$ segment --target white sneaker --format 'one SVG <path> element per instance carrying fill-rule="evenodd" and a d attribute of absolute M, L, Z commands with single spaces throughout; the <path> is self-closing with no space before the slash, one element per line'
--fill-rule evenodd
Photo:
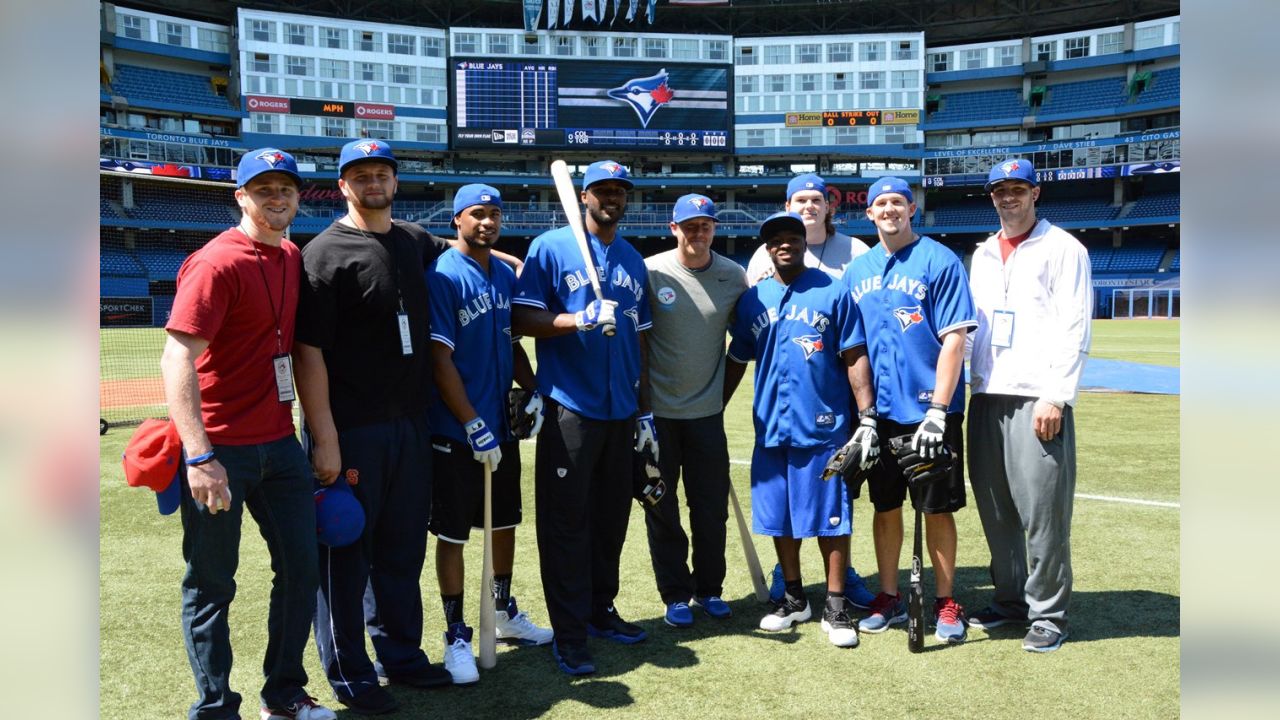
<path fill-rule="evenodd" d="M 444 667 L 451 674 L 454 685 L 467 685 L 476 683 L 480 678 L 471 646 L 472 628 L 462 626 L 457 630 L 450 630 L 444 634 Z"/>
<path fill-rule="evenodd" d="M 759 624 L 760 629 L 771 632 L 784 631 L 795 623 L 808 621 L 812 616 L 811 608 L 805 597 L 795 601 L 784 594 L 783 598 L 774 604 L 774 610 L 762 618 Z"/>
<path fill-rule="evenodd" d="M 553 629 L 539 627 L 533 623 L 525 612 L 519 610 L 514 597 L 511 597 L 506 610 L 496 610 L 496 638 L 498 642 L 514 645 L 545 645 L 550 643 L 554 637 Z"/>
<path fill-rule="evenodd" d="M 314 698 L 305 697 L 281 710 L 262 707 L 260 711 L 260 720 L 336 720 L 337 716 L 333 711 L 318 704 Z"/>
<path fill-rule="evenodd" d="M 829 641 L 837 647 L 856 647 L 860 643 L 856 625 L 849 616 L 845 609 L 835 612 L 825 609 L 820 628 L 827 633 Z"/>

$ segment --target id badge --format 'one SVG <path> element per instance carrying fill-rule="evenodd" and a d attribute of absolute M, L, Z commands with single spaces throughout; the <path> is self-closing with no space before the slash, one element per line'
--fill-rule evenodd
<path fill-rule="evenodd" d="M 289 354 L 275 354 L 272 358 L 277 389 L 278 402 L 292 402 L 296 398 L 295 394 L 291 362 Z"/>
<path fill-rule="evenodd" d="M 397 317 L 399 328 L 399 332 L 402 348 L 402 355 L 410 357 L 413 353 L 412 340 L 410 330 L 409 319 L 406 312 L 398 312 Z"/>
<path fill-rule="evenodd" d="M 993 347 L 1008 348 L 1012 347 L 1015 315 L 1013 311 L 1003 310 L 997 310 L 993 312 L 992 335 L 992 343 Z"/>

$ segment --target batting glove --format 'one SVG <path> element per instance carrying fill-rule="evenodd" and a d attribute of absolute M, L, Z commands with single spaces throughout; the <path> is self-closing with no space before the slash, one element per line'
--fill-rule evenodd
<path fill-rule="evenodd" d="M 612 335 L 616 329 L 615 310 L 618 303 L 612 300 L 595 300 L 583 310 L 575 313 L 575 321 L 579 332 L 588 332 L 599 326 L 606 335 Z"/>
<path fill-rule="evenodd" d="M 872 467 L 877 461 L 879 452 L 879 442 L 877 426 L 877 416 L 873 411 L 863 416 L 848 445 L 859 447 L 860 453 L 860 469 L 866 470 Z"/>
<path fill-rule="evenodd" d="M 490 432 L 482 418 L 478 417 L 465 424 L 464 428 L 467 434 L 467 440 L 473 452 L 474 459 L 478 462 L 488 465 L 490 471 L 496 471 L 501 459 L 501 451 L 494 435 Z"/>
<path fill-rule="evenodd" d="M 946 425 L 946 414 L 943 408 L 935 406 L 931 406 L 912 439 L 911 448 L 924 459 L 930 459 L 938 455 L 943 444 Z"/>
<path fill-rule="evenodd" d="M 636 424 L 636 434 L 635 451 L 642 452 L 647 448 L 652 451 L 654 462 L 658 463 L 659 449 L 656 427 L 653 413 L 645 413 L 637 417 Z"/>
<path fill-rule="evenodd" d="M 544 404 L 542 396 L 535 390 L 531 395 L 529 401 L 524 408 L 524 412 L 533 418 L 533 424 L 529 434 L 530 439 L 538 435 L 544 419 Z"/>

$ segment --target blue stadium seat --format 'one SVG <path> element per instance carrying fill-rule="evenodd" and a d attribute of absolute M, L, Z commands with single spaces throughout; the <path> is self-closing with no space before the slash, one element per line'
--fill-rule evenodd
<path fill-rule="evenodd" d="M 103 248 L 100 254 L 100 266 L 102 275 L 111 275 L 123 277 L 146 277 L 146 271 L 133 256 L 122 250 Z"/>
<path fill-rule="evenodd" d="M 1145 195 L 1134 202 L 1126 216 L 1128 218 L 1180 216 L 1180 195 L 1176 192 L 1168 192 L 1166 193 L 1152 193 Z"/>
<path fill-rule="evenodd" d="M 1134 102 L 1139 103 L 1169 102 L 1176 103 L 1180 102 L 1180 66 L 1168 69 L 1152 72 L 1151 81 L 1145 89 L 1135 97 Z"/>
<path fill-rule="evenodd" d="M 942 95 L 939 109 L 929 116 L 929 122 L 980 121 L 997 118 L 1020 117 L 1029 114 L 1029 110 L 1018 89 L 994 90 L 954 93 Z"/>
<path fill-rule="evenodd" d="M 138 258 L 145 270 L 148 280 L 172 280 L 176 279 L 177 272 L 189 253 L 170 249 L 148 249 L 139 251 Z"/>
<path fill-rule="evenodd" d="M 1180 249 L 1175 251 L 1168 270 L 1172 272 L 1180 272 Z"/>
<path fill-rule="evenodd" d="M 1124 77 L 1115 77 L 1068 83 L 1061 83 L 1048 86 L 1045 100 L 1037 113 L 1042 115 L 1073 112 L 1085 110 L 1105 110 L 1125 104 L 1128 99 L 1126 82 Z"/>
<path fill-rule="evenodd" d="M 222 110 L 235 109 L 226 98 L 214 92 L 210 77 L 122 64 L 117 64 L 112 82 L 113 91 L 131 101 L 148 101 L 211 108 Z"/>

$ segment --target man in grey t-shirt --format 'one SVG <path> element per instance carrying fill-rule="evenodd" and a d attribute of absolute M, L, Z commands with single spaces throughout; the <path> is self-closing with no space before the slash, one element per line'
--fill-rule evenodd
<path fill-rule="evenodd" d="M 653 323 L 649 333 L 649 373 L 652 406 L 662 444 L 659 466 L 668 493 L 653 506 L 646 506 L 646 528 L 657 585 L 666 608 L 665 621 L 676 628 L 693 624 L 691 601 L 712 617 L 725 618 L 732 613 L 721 597 L 725 570 L 725 535 L 729 486 L 729 460 L 723 420 L 725 335 L 737 301 L 746 288 L 745 272 L 738 264 L 710 250 L 716 227 L 715 203 L 703 195 L 689 194 L 676 201 L 670 228 L 677 241 L 677 248 L 646 258 Z M 686 564 L 690 542 L 681 526 L 676 488 L 682 472 L 693 540 L 692 573 Z"/>
<path fill-rule="evenodd" d="M 838 279 L 852 259 L 868 250 L 867 244 L 842 233 L 837 232 L 832 221 L 833 209 L 827 198 L 825 180 L 816 174 L 809 173 L 796 176 L 788 184 L 784 210 L 796 213 L 803 218 L 806 229 L 806 251 L 804 260 L 806 267 L 815 267 Z M 774 273 L 774 265 L 762 243 L 756 249 L 749 261 L 746 272 L 749 285 L 753 286 Z"/>

